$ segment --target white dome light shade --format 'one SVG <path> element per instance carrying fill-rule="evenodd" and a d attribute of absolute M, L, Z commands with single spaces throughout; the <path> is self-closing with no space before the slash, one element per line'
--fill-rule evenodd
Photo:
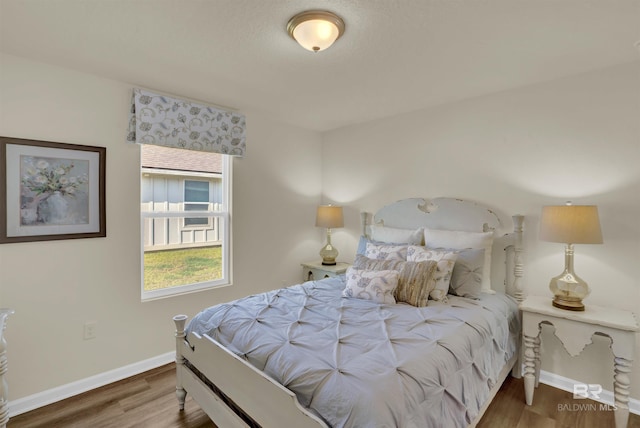
<path fill-rule="evenodd" d="M 287 26 L 288 33 L 303 47 L 309 51 L 318 52 L 330 47 L 344 32 L 344 23 L 341 18 L 331 12 L 321 11 L 307 11 L 292 17 Z"/>
<path fill-rule="evenodd" d="M 293 31 L 293 36 L 300 45 L 306 49 L 314 52 L 321 51 L 332 45 L 339 35 L 338 28 L 332 23 L 321 20 L 311 20 L 300 23 Z"/>

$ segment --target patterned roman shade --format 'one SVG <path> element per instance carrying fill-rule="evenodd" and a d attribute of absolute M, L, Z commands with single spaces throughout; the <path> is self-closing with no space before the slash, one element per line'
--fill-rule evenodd
<path fill-rule="evenodd" d="M 246 122 L 243 114 L 154 93 L 138 88 L 134 88 L 133 93 L 129 125 L 128 141 L 141 144 L 150 144 L 190 150 L 212 152 L 237 156 L 243 156 L 246 148 Z"/>

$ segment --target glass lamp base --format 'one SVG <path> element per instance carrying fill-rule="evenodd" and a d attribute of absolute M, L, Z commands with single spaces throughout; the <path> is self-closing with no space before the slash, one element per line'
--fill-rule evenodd
<path fill-rule="evenodd" d="M 553 302 L 553 306 L 562 309 L 574 311 L 585 311 L 585 306 L 581 301 L 590 294 L 590 290 L 588 284 L 574 273 L 574 268 L 573 257 L 574 253 L 573 248 L 573 244 L 568 244 L 565 250 L 565 267 L 563 272 L 559 275 L 551 279 L 549 287 L 554 297 Z"/>
<path fill-rule="evenodd" d="M 330 243 L 324 246 L 319 253 L 322 258 L 322 265 L 332 266 L 336 264 L 336 259 L 339 253 Z"/>

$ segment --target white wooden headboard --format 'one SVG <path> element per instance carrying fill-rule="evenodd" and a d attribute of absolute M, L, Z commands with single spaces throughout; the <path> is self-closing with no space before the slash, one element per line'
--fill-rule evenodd
<path fill-rule="evenodd" d="M 512 215 L 513 227 L 505 227 L 505 221 L 501 220 L 495 212 L 487 207 L 473 202 L 460 199 L 443 197 L 432 199 L 416 198 L 404 199 L 388 205 L 382 208 L 374 215 L 362 212 L 362 234 L 369 237 L 369 225 L 378 224 L 390 227 L 413 229 L 424 227 L 433 229 L 456 230 L 471 232 L 494 232 L 494 239 L 492 255 L 492 286 L 497 291 L 503 291 L 513 296 L 520 302 L 524 299 L 522 279 L 523 275 L 523 227 L 524 217 L 520 215 Z"/>

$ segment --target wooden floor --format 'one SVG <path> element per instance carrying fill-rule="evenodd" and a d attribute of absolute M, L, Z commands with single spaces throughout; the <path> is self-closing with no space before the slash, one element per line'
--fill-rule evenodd
<path fill-rule="evenodd" d="M 175 364 L 169 364 L 147 372 L 15 417 L 9 421 L 8 428 L 39 427 L 115 428 L 136 427 L 163 428 L 202 428 L 215 426 L 193 400 L 188 397 L 184 412 L 179 412 L 175 395 Z M 526 406 L 524 402 L 523 381 L 509 376 L 479 424 L 478 428 L 614 428 L 613 412 L 601 408 L 599 403 L 588 400 L 574 400 L 570 393 L 541 384 L 535 393 L 533 406 Z M 629 428 L 640 428 L 640 415 L 630 415 Z"/>
<path fill-rule="evenodd" d="M 533 403 L 530 407 L 525 404 L 524 383 L 522 378 L 518 379 L 508 376 L 498 393 L 476 428 L 615 428 L 614 413 L 611 407 L 591 400 L 581 399 L 573 399 L 572 393 L 541 384 L 535 390 Z M 640 428 L 640 415 L 630 414 L 628 428 Z"/>
<path fill-rule="evenodd" d="M 197 404 L 189 396 L 185 404 L 185 411 L 179 412 L 175 391 L 175 365 L 172 363 L 74 397 L 14 417 L 9 420 L 7 428 L 56 428 L 60 427 L 79 428 L 124 428 L 131 427 L 168 428 L 172 427 L 189 428 L 215 428 L 215 426 Z"/>

